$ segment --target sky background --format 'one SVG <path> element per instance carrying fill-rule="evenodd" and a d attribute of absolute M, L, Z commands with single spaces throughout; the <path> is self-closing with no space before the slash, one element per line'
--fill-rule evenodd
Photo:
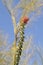
<path fill-rule="evenodd" d="M 0 31 L 4 31 L 2 32 L 9 35 L 9 42 L 12 42 L 14 39 L 14 34 L 12 21 L 11 17 L 5 6 L 3 4 L 1 0 L 0 1 Z M 43 9 L 42 8 L 41 15 L 34 17 L 34 20 L 33 18 L 30 28 L 28 24 L 28 27 L 25 29 L 27 29 L 26 33 L 27 31 L 26 35 L 28 32 L 28 36 L 30 34 L 34 35 L 34 38 L 38 45 L 38 40 L 42 46 L 43 44 L 43 12 L 42 14 Z M 17 0 L 17 1 L 18 1 L 19 0 Z M 15 2 L 16 4 L 16 1 Z M 18 18 L 19 18 L 19 17 L 18 16 Z"/>
<path fill-rule="evenodd" d="M 32 24 L 28 25 L 25 31 L 25 35 L 29 35 L 28 36 L 32 35 L 33 37 L 34 43 L 38 46 L 39 44 L 41 48 L 42 47 L 43 49 L 43 7 L 41 8 L 41 12 L 40 16 L 38 16 L 34 17 L 34 18 L 31 23 Z M 14 35 L 13 26 L 12 22 L 11 17 L 4 5 L 3 6 L 2 0 L 0 0 L 0 32 L 4 34 L 5 36 L 7 33 L 8 37 L 8 44 L 12 44 L 12 43 L 14 40 Z M 15 0 L 15 4 L 16 4 L 16 0 Z M 17 0 L 17 1 L 18 1 L 19 0 Z"/>

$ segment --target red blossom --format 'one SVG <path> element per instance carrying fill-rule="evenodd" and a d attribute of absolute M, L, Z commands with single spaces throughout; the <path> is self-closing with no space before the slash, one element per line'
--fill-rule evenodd
<path fill-rule="evenodd" d="M 26 17 L 23 17 L 22 21 L 26 24 L 29 20 L 29 18 L 25 16 Z"/>

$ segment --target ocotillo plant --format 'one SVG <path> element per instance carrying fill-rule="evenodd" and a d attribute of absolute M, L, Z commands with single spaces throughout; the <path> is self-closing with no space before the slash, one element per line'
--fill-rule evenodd
<path fill-rule="evenodd" d="M 11 3 L 15 0 L 2 0 L 8 10 L 9 14 L 10 13 L 12 20 L 12 21 L 14 28 L 14 32 L 15 38 L 14 43 L 15 41 L 14 47 L 14 51 L 15 53 L 13 57 L 14 57 L 14 65 L 18 65 L 19 63 L 20 58 L 22 51 L 24 39 L 24 32 L 25 26 L 27 23 L 29 19 L 29 18 L 25 16 L 28 15 L 34 11 L 37 12 L 40 10 L 38 9 L 41 5 L 42 6 L 39 1 L 39 4 L 38 1 L 34 0 L 20 0 L 20 1 L 15 8 L 14 6 L 13 8 L 12 4 L 14 3 Z M 18 13 L 17 11 L 19 8 L 23 10 L 22 12 L 23 12 L 20 19 L 20 24 L 18 25 L 20 25 L 17 29 L 18 24 L 17 26 L 16 23 L 15 18 L 18 19 L 16 18 Z M 20 34 L 20 38 L 18 44 L 18 46 L 16 45 L 17 41 L 17 37 L 18 33 Z M 19 27 L 19 31 L 18 29 Z M 33 16 L 32 15 L 32 17 L 33 17 Z M 31 21 L 31 18 L 30 19 Z"/>
<path fill-rule="evenodd" d="M 13 59 L 15 59 L 14 64 L 14 65 L 18 65 L 20 58 L 22 51 L 24 39 L 24 33 L 25 25 L 28 23 L 26 22 L 30 19 L 28 17 L 24 17 L 20 23 L 20 32 L 19 30 L 20 34 L 20 40 L 19 40 L 16 52 L 15 58 Z"/>

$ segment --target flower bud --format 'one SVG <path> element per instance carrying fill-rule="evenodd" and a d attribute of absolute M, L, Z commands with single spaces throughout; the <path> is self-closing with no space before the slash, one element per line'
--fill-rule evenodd
<path fill-rule="evenodd" d="M 25 16 L 25 17 L 22 18 L 23 23 L 25 23 L 26 24 L 29 20 L 29 18 Z"/>

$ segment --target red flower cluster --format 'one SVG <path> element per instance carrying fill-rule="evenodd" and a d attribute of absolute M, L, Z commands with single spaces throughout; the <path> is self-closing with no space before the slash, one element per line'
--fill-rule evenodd
<path fill-rule="evenodd" d="M 26 24 L 29 20 L 29 18 L 25 16 L 25 17 L 22 18 L 22 21 Z"/>

